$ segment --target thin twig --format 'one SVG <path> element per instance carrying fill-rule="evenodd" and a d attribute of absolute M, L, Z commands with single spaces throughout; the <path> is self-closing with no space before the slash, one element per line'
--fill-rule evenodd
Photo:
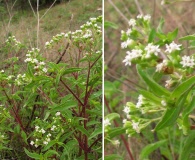
<path fill-rule="evenodd" d="M 138 0 L 134 0 L 140 14 L 143 14 L 143 12 L 139 3 Z"/>
<path fill-rule="evenodd" d="M 37 49 L 39 45 L 39 24 L 40 26 L 39 22 L 40 24 L 39 13 L 39 0 L 37 0 Z"/>
<path fill-rule="evenodd" d="M 44 17 L 53 6 L 56 2 L 58 0 L 55 0 L 52 4 L 46 11 L 43 15 L 44 16 L 41 16 L 40 20 Z"/>
<path fill-rule="evenodd" d="M 108 1 L 120 15 L 124 20 L 128 22 L 129 20 L 128 19 L 118 8 L 112 1 L 113 0 L 108 0 Z"/>
<path fill-rule="evenodd" d="M 36 14 L 30 1 L 31 0 L 28 0 L 29 3 L 32 11 L 33 11 L 34 16 L 36 17 Z"/>

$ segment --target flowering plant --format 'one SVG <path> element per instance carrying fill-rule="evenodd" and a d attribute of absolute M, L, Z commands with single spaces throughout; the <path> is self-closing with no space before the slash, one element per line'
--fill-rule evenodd
<path fill-rule="evenodd" d="M 101 156 L 101 131 L 102 133 L 101 120 L 102 108 L 101 102 L 102 64 L 101 60 L 102 54 L 101 45 L 102 37 L 101 30 L 102 16 L 96 18 L 92 18 L 78 30 L 74 32 L 61 33 L 53 37 L 51 41 L 45 43 L 45 53 L 37 48 L 33 48 L 26 52 L 26 46 L 22 44 L 13 36 L 8 38 L 3 49 L 9 57 L 2 63 L 7 65 L 3 65 L 0 74 L 0 118 L 1 122 L 0 127 L 0 157 L 1 159 L 14 157 L 17 159 L 65 159 L 99 159 Z M 60 56 L 53 56 L 56 58 L 55 62 L 50 61 L 51 56 L 47 54 L 56 50 Z M 25 55 L 21 55 L 24 51 Z M 50 58 L 45 58 L 47 56 Z"/>
<path fill-rule="evenodd" d="M 194 73 L 195 63 L 194 54 L 186 55 L 186 50 L 193 49 L 195 40 L 193 35 L 179 38 L 179 43 L 176 39 L 178 33 L 178 29 L 168 33 L 163 33 L 163 27 L 164 21 L 162 18 L 158 26 L 155 30 L 153 27 L 150 20 L 151 19 L 150 15 L 143 15 L 139 14 L 135 19 L 130 19 L 128 31 L 121 31 L 121 48 L 127 51 L 123 62 L 126 67 L 133 67 L 136 63 L 136 70 L 141 81 L 138 90 L 138 100 L 127 102 L 123 110 L 125 117 L 122 121 L 123 127 L 112 128 L 111 121 L 120 117 L 120 115 L 116 113 L 111 113 L 106 116 L 104 123 L 105 131 L 106 135 L 105 139 L 109 141 L 116 136 L 124 133 L 130 137 L 149 134 L 153 134 L 157 137 L 154 143 L 148 145 L 141 151 L 139 159 L 147 159 L 150 153 L 160 147 L 159 156 L 165 157 L 168 159 L 174 159 L 175 154 L 181 159 L 189 159 L 193 157 L 192 150 L 195 146 L 189 141 L 194 140 L 194 101 L 195 103 L 194 93 L 195 77 Z M 191 46 L 186 47 L 180 43 L 185 40 L 190 42 Z M 127 150 L 131 159 L 134 159 L 132 153 L 127 149 Z M 170 144 L 170 137 L 174 137 L 174 143 Z M 165 148 L 170 145 L 175 149 Z M 177 148 L 178 144 L 181 148 Z"/>

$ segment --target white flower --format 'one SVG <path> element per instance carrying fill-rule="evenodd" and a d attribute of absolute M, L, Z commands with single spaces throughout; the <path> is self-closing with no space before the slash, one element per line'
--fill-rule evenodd
<path fill-rule="evenodd" d="M 132 128 L 138 133 L 140 133 L 139 122 L 134 122 L 133 120 L 132 124 Z"/>
<path fill-rule="evenodd" d="M 127 40 L 127 41 L 121 43 L 121 48 L 124 48 L 122 49 L 127 48 L 127 46 L 131 45 L 133 41 L 134 40 L 128 39 Z"/>
<path fill-rule="evenodd" d="M 161 72 L 163 69 L 164 68 L 167 66 L 167 60 L 163 60 L 163 62 L 156 65 L 156 72 Z"/>
<path fill-rule="evenodd" d="M 36 149 L 38 146 L 36 143 L 35 145 Z"/>
<path fill-rule="evenodd" d="M 138 20 L 139 19 L 142 19 L 143 18 L 143 14 L 141 14 L 137 15 Z"/>
<path fill-rule="evenodd" d="M 165 0 L 162 0 L 161 3 L 161 5 L 164 5 L 165 4 Z"/>
<path fill-rule="evenodd" d="M 168 45 L 166 43 L 166 48 L 165 52 L 172 53 L 172 52 L 177 50 L 181 50 L 180 46 L 182 45 L 177 45 L 174 41 Z"/>
<path fill-rule="evenodd" d="M 58 112 L 54 115 L 59 116 L 60 116 L 60 114 L 62 113 Z"/>
<path fill-rule="evenodd" d="M 150 15 L 146 15 L 142 18 L 146 21 L 147 21 L 151 19 L 151 16 Z"/>
<path fill-rule="evenodd" d="M 47 141 L 43 141 L 43 144 L 47 145 L 49 143 Z"/>
<path fill-rule="evenodd" d="M 134 27 L 136 24 L 136 20 L 134 19 L 130 19 L 129 23 L 128 21 L 129 26 L 130 26 Z"/>
<path fill-rule="evenodd" d="M 54 124 L 51 128 L 51 129 L 53 132 L 56 127 Z"/>
<path fill-rule="evenodd" d="M 123 111 L 127 114 L 129 114 L 130 110 L 131 109 L 127 106 L 124 106 L 124 110 Z"/>
<path fill-rule="evenodd" d="M 104 127 L 111 125 L 110 121 L 107 117 L 104 121 Z"/>
<path fill-rule="evenodd" d="M 137 105 L 136 103 L 136 108 L 140 108 L 142 106 L 143 102 L 143 96 L 141 95 L 139 95 Z"/>
<path fill-rule="evenodd" d="M 47 136 L 47 137 L 51 137 L 51 136 L 50 132 Z"/>
<path fill-rule="evenodd" d="M 37 132 L 40 127 L 39 126 L 35 126 L 35 129 Z"/>
<path fill-rule="evenodd" d="M 123 59 L 123 63 L 125 63 L 125 66 L 128 65 L 130 66 L 131 65 L 131 61 L 134 59 L 138 58 L 142 56 L 142 53 L 143 51 L 139 49 L 133 49 L 131 52 L 129 51 L 126 52 L 127 54 L 124 60 Z"/>
<path fill-rule="evenodd" d="M 42 129 L 39 131 L 42 132 L 44 134 L 46 132 L 44 131 L 46 130 Z"/>
<path fill-rule="evenodd" d="M 171 86 L 173 82 L 172 83 L 172 79 L 168 79 L 170 80 L 164 81 L 166 82 L 165 87 L 169 89 Z"/>
<path fill-rule="evenodd" d="M 123 120 L 124 125 L 127 121 L 127 119 L 123 119 Z"/>
<path fill-rule="evenodd" d="M 166 106 L 167 104 L 165 100 L 162 100 L 161 102 L 162 106 Z"/>
<path fill-rule="evenodd" d="M 4 73 L 4 70 L 1 70 L 1 73 Z"/>
<path fill-rule="evenodd" d="M 194 61 L 193 57 L 187 56 L 186 55 L 182 57 L 182 61 L 179 63 L 182 64 L 183 67 L 188 67 L 193 68 L 195 64 Z"/>
<path fill-rule="evenodd" d="M 47 70 L 46 68 L 45 68 L 43 68 L 43 72 L 45 72 L 46 74 Z"/>
<path fill-rule="evenodd" d="M 32 61 L 30 62 L 34 63 L 38 63 L 38 60 L 36 59 L 32 59 Z"/>
<path fill-rule="evenodd" d="M 30 54 L 26 54 L 27 58 L 28 57 L 32 56 Z"/>
<path fill-rule="evenodd" d="M 45 65 L 45 62 L 40 62 L 39 65 Z"/>
<path fill-rule="evenodd" d="M 117 148 L 120 144 L 120 141 L 118 140 L 114 140 L 116 141 L 112 141 L 113 145 L 117 146 Z"/>
<path fill-rule="evenodd" d="M 127 35 L 130 35 L 132 33 L 132 29 L 129 28 L 126 32 Z"/>
<path fill-rule="evenodd" d="M 151 43 L 150 43 L 145 47 L 145 51 L 147 51 L 146 56 L 146 58 L 150 58 L 153 53 L 155 55 L 158 56 L 158 54 L 160 51 L 159 46 L 154 45 Z"/>
<path fill-rule="evenodd" d="M 34 145 L 34 141 L 31 141 L 30 144 L 33 145 Z"/>

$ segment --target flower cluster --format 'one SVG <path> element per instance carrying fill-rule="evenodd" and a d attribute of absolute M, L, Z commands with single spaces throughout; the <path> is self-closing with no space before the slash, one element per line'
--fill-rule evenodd
<path fill-rule="evenodd" d="M 73 32 L 69 31 L 68 33 L 62 33 L 58 34 L 51 39 L 50 41 L 45 43 L 45 47 L 47 48 L 51 48 L 52 47 L 54 43 L 58 43 L 60 41 L 65 37 L 66 39 L 70 39 L 74 42 L 78 42 L 78 41 L 82 42 L 86 40 L 90 40 L 92 43 L 95 40 L 96 34 L 100 34 L 102 33 L 102 29 L 100 25 L 98 23 L 102 21 L 102 16 L 100 16 L 96 18 L 90 18 L 90 21 L 87 22 L 81 26 L 79 27 L 81 28 Z"/>
<path fill-rule="evenodd" d="M 45 48 L 51 48 L 52 47 L 54 42 L 57 43 L 64 38 L 65 34 L 65 33 L 62 32 L 62 33 L 56 35 L 52 37 L 52 39 L 48 42 L 45 43 Z"/>
<path fill-rule="evenodd" d="M 16 39 L 15 36 L 9 36 L 7 40 L 6 39 L 6 44 L 9 45 L 14 44 L 16 47 L 21 48 L 22 46 L 21 42 Z"/>
<path fill-rule="evenodd" d="M 27 74 L 18 74 L 15 80 L 15 84 L 19 86 L 25 84 L 30 83 L 32 80 L 32 78 L 28 76 L 25 75 Z"/>
<path fill-rule="evenodd" d="M 34 71 L 35 71 L 34 75 L 41 75 L 47 73 L 48 70 L 46 66 L 44 65 L 46 65 L 44 61 L 41 60 L 41 58 L 39 58 L 40 54 L 40 50 L 36 48 L 32 48 L 32 50 L 27 52 L 29 53 L 26 54 L 26 56 L 27 57 L 24 61 L 24 62 L 30 64 L 34 66 Z"/>
<path fill-rule="evenodd" d="M 53 122 L 51 123 L 44 121 L 43 121 L 38 118 L 36 118 L 36 122 L 37 124 L 35 126 L 35 130 L 31 139 L 32 139 L 30 143 L 33 146 L 37 148 L 39 146 L 43 146 L 43 147 L 48 144 L 51 140 L 56 138 L 58 138 L 54 136 L 60 132 L 63 133 L 63 130 L 61 129 L 59 124 L 61 119 L 60 117 L 61 113 L 60 112 L 56 112 L 55 117 L 53 117 Z"/>

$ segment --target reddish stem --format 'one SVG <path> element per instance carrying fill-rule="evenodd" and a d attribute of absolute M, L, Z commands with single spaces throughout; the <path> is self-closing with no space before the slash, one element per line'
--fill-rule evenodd
<path fill-rule="evenodd" d="M 124 135 L 121 134 L 120 136 L 124 144 L 129 156 L 131 160 L 134 160 L 133 156 L 130 149 L 129 145 L 124 136 Z M 109 113 L 112 113 L 111 109 L 105 96 L 104 97 L 104 101 Z M 114 123 L 117 128 L 119 126 L 117 122 L 116 121 L 115 119 L 114 122 Z"/>

